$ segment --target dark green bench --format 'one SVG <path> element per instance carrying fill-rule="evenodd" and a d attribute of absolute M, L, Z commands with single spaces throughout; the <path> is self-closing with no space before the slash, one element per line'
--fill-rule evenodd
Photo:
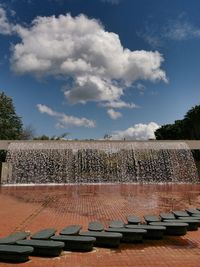
<path fill-rule="evenodd" d="M 200 224 L 200 220 L 197 220 L 190 217 L 191 218 L 183 217 L 179 217 L 178 219 L 174 220 L 166 220 L 166 222 L 180 222 L 187 223 L 188 225 L 187 230 L 190 231 L 194 231 L 198 230 L 198 228 Z"/>
<path fill-rule="evenodd" d="M 192 208 L 188 208 L 187 210 L 186 208 L 186 212 L 190 215 L 194 215 L 192 214 L 199 215 L 200 217 L 200 211 L 196 209 Z"/>
<path fill-rule="evenodd" d="M 4 238 L 0 238 L 0 244 L 15 244 L 18 240 L 22 240 L 26 238 L 30 235 L 30 233 L 24 232 L 17 232 L 12 234 L 11 234 L 8 236 Z"/>
<path fill-rule="evenodd" d="M 70 225 L 61 230 L 60 235 L 78 235 L 80 231 L 82 228 L 82 226 L 80 225 Z"/>
<path fill-rule="evenodd" d="M 137 224 L 141 223 L 141 219 L 138 217 L 134 215 L 131 215 L 127 216 L 128 225 L 129 224 Z"/>
<path fill-rule="evenodd" d="M 119 247 L 120 243 L 120 241 L 122 238 L 122 234 L 114 232 L 113 233 L 105 232 L 106 231 L 99 232 L 91 231 L 87 231 L 85 232 L 81 232 L 80 235 L 83 236 L 95 237 L 96 239 L 94 246 L 101 247 L 115 248 Z"/>
<path fill-rule="evenodd" d="M 175 222 L 153 222 L 151 223 L 150 224 L 150 225 L 159 226 L 165 226 L 166 228 L 166 230 L 164 234 L 168 235 L 177 236 L 182 236 L 186 234 L 187 233 L 187 229 L 188 225 L 187 223 Z"/>
<path fill-rule="evenodd" d="M 147 231 L 147 232 L 144 236 L 143 238 L 148 239 L 154 239 L 159 240 L 157 239 L 162 239 L 165 231 L 166 229 L 166 227 L 164 226 L 157 226 L 141 224 L 139 225 L 126 225 L 126 228 L 131 229 L 143 229 Z"/>
<path fill-rule="evenodd" d="M 99 232 L 104 230 L 104 227 L 102 223 L 98 221 L 92 221 L 94 222 L 90 222 L 88 226 L 88 230 L 91 231 L 99 231 Z"/>
<path fill-rule="evenodd" d="M 162 221 L 165 220 L 172 220 L 176 219 L 175 215 L 173 213 L 169 212 L 170 213 L 160 213 L 160 216 Z"/>
<path fill-rule="evenodd" d="M 109 227 L 110 228 L 124 228 L 125 226 L 124 222 L 120 220 L 114 220 L 110 222 Z"/>
<path fill-rule="evenodd" d="M 112 233 L 116 232 L 122 234 L 122 237 L 121 242 L 129 243 L 133 243 L 142 242 L 143 238 L 143 237 L 147 232 L 146 230 L 142 229 L 136 229 L 120 228 L 109 228 L 105 230 L 108 232 L 112 232 Z"/>
<path fill-rule="evenodd" d="M 176 218 L 181 217 L 189 217 L 190 215 L 185 211 L 172 211 Z"/>
<path fill-rule="evenodd" d="M 161 218 L 159 216 L 155 215 L 145 215 L 144 218 L 147 223 L 148 224 L 152 222 L 160 222 L 161 220 Z"/>
<path fill-rule="evenodd" d="M 33 254 L 35 255 L 46 256 L 54 257 L 59 256 L 62 251 L 64 247 L 64 243 L 50 240 L 20 240 L 15 243 L 21 246 L 30 246 L 34 248 Z"/>
<path fill-rule="evenodd" d="M 23 247 L 25 246 L 11 245 L 0 245 L 0 261 L 7 262 L 11 262 L 16 263 L 25 262 L 29 260 L 29 255 L 34 251 L 33 247 L 29 246 Z"/>
<path fill-rule="evenodd" d="M 56 233 L 56 230 L 53 228 L 46 228 L 48 229 L 44 229 L 39 231 L 35 233 L 31 236 L 31 239 L 43 240 L 47 240 Z"/>
<path fill-rule="evenodd" d="M 51 239 L 57 241 L 61 241 L 65 243 L 65 245 L 64 250 L 71 251 L 83 252 L 87 252 L 91 251 L 96 240 L 96 238 L 88 236 L 82 236 L 68 235 L 70 236 L 64 235 L 57 235 L 52 237 L 51 238 Z"/>

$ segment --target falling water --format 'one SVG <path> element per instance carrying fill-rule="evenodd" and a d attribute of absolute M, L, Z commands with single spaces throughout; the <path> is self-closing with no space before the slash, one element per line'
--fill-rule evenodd
<path fill-rule="evenodd" d="M 12 164 L 12 174 L 7 183 L 13 184 L 20 183 L 32 183 L 36 184 L 57 183 L 114 183 L 119 182 L 124 183 L 133 182 L 146 183 L 169 182 L 184 182 L 194 183 L 199 181 L 195 164 L 190 150 L 185 142 L 143 142 L 101 141 L 59 141 L 33 142 L 13 142 L 8 146 L 7 162 Z"/>

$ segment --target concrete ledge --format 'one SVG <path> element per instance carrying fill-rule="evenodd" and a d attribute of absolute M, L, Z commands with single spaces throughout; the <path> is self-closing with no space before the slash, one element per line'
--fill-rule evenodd
<path fill-rule="evenodd" d="M 72 140 L 49 140 L 27 140 L 29 141 L 23 140 L 0 140 L 0 150 L 7 150 L 10 143 L 15 142 L 22 142 L 33 143 L 31 142 L 38 143 L 44 142 L 42 143 L 47 143 L 52 142 L 50 143 L 57 142 L 64 143 L 68 142 L 68 143 L 87 142 L 95 143 L 110 142 L 116 143 L 118 142 L 122 142 L 129 143 L 127 142 L 145 143 L 156 143 L 154 142 L 168 143 L 184 142 L 188 145 L 190 149 L 200 149 L 200 140 L 149 140 L 145 141 L 139 140 L 124 140 L 126 141 L 120 140 L 87 140 L 89 141 L 79 140 L 76 141 Z"/>

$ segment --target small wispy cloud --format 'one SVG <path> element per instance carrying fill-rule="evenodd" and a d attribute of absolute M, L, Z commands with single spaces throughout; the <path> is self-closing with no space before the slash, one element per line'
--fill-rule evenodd
<path fill-rule="evenodd" d="M 200 26 L 194 24 L 187 18 L 185 14 L 181 14 L 177 19 L 173 19 L 169 20 L 163 25 L 161 26 L 149 23 L 146 23 L 145 28 L 146 29 L 142 31 L 138 31 L 138 36 L 142 38 L 151 46 L 155 48 L 157 48 L 163 46 L 166 42 L 170 40 L 175 41 L 185 41 L 191 39 L 199 39 L 200 37 Z"/>
<path fill-rule="evenodd" d="M 7 14 L 5 9 L 0 5 L 0 34 L 7 35 L 8 35 L 12 34 L 13 30 L 13 26 L 9 21 L 7 17 Z"/>
<path fill-rule="evenodd" d="M 118 112 L 113 109 L 108 109 L 107 112 L 110 118 L 114 120 L 118 119 L 118 118 L 122 117 L 122 114 L 119 112 Z"/>
<path fill-rule="evenodd" d="M 117 101 L 111 101 L 101 104 L 101 106 L 109 108 L 115 108 L 117 109 L 126 108 L 130 109 L 136 108 L 140 107 L 133 103 L 128 103 L 124 101 L 120 100 Z"/>
<path fill-rule="evenodd" d="M 59 128 L 67 128 L 71 126 L 84 127 L 90 128 L 94 128 L 95 126 L 95 121 L 87 119 L 88 118 L 80 118 L 72 116 L 67 115 L 64 113 L 62 113 L 55 111 L 51 108 L 45 105 L 39 104 L 37 104 L 37 108 L 40 113 L 50 115 L 48 116 L 55 117 L 57 120 L 57 124 L 55 125 Z"/>

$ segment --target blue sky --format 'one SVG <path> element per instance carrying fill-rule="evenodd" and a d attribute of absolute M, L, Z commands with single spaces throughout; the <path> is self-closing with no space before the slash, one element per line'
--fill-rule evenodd
<path fill-rule="evenodd" d="M 200 104 L 200 71 L 200 1 L 176 0 L 172 1 L 162 0 L 42 0 L 12 0 L 0 1 L 0 89 L 13 98 L 17 113 L 22 117 L 24 126 L 32 125 L 36 135 L 44 134 L 57 136 L 65 132 L 70 132 L 70 138 L 86 139 L 95 138 L 103 138 L 104 134 L 110 134 L 115 139 L 146 139 L 154 137 L 154 130 L 163 124 L 172 123 L 178 119 L 182 119 L 184 115 L 192 106 Z"/>

